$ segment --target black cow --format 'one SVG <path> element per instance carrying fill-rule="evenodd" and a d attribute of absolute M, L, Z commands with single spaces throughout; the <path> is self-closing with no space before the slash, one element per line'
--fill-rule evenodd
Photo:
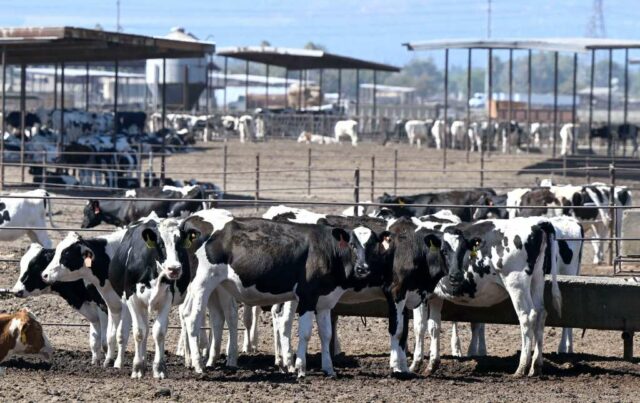
<path fill-rule="evenodd" d="M 11 127 L 18 129 L 21 127 L 21 113 L 17 111 L 12 111 L 7 114 L 6 119 L 6 124 Z M 25 129 L 33 126 L 36 124 L 41 124 L 41 120 L 37 114 L 26 112 L 25 115 Z"/>
<path fill-rule="evenodd" d="M 115 120 L 117 124 L 120 131 L 128 131 L 132 126 L 136 127 L 138 133 L 144 132 L 147 116 L 145 112 L 136 112 L 126 111 L 122 112 L 120 111 L 115 114 Z"/>
<path fill-rule="evenodd" d="M 633 148 L 631 156 L 633 157 L 637 155 L 638 151 L 638 126 L 634 124 L 625 123 L 618 126 L 618 138 L 623 144 L 623 156 L 626 156 L 626 145 L 628 140 L 631 140 Z"/>
<path fill-rule="evenodd" d="M 329 351 L 331 335 L 331 323 L 330 312 L 343 295 L 349 294 L 351 298 L 356 298 L 360 291 L 381 287 L 382 274 L 376 265 L 366 265 L 360 253 L 355 253 L 356 244 L 366 248 L 377 247 L 375 236 L 370 230 L 347 232 L 339 228 L 324 226 L 286 223 L 252 218 L 235 218 L 209 210 L 196 213 L 182 222 L 180 229 L 181 240 L 191 242 L 190 253 L 195 253 L 198 259 L 197 272 L 181 310 L 189 341 L 188 346 L 195 371 L 201 373 L 203 369 L 197 344 L 197 332 L 202 323 L 203 312 L 212 290 L 221 284 L 239 300 L 249 305 L 271 305 L 297 299 L 299 303 L 299 343 L 296 362 L 299 377 L 306 376 L 306 351 L 312 328 L 312 319 L 315 312 L 321 340 L 322 369 L 327 375 L 334 376 L 334 372 Z"/>
<path fill-rule="evenodd" d="M 379 203 L 398 204 L 400 206 L 388 206 L 387 208 L 392 211 L 396 217 L 418 217 L 435 213 L 444 209 L 448 209 L 458 216 L 464 221 L 468 222 L 473 220 L 474 208 L 470 207 L 461 207 L 453 208 L 430 206 L 412 206 L 413 204 L 436 205 L 475 205 L 482 197 L 495 196 L 495 192 L 491 189 L 487 188 L 478 188 L 466 191 L 458 190 L 434 193 L 428 193 L 406 196 L 393 196 L 386 193 L 375 201 Z"/>
<path fill-rule="evenodd" d="M 92 228 L 103 222 L 117 226 L 125 226 L 144 217 L 148 216 L 151 212 L 155 212 L 159 217 L 178 217 L 184 212 L 194 212 L 202 209 L 204 203 L 196 200 L 205 198 L 204 192 L 199 186 L 181 188 L 163 187 L 141 188 L 114 193 L 112 197 L 125 198 L 131 198 L 131 200 L 89 200 L 84 209 L 84 216 L 81 228 Z M 156 200 L 152 201 L 136 200 L 136 198 L 158 198 L 167 200 Z"/>
<path fill-rule="evenodd" d="M 53 259 L 55 250 L 43 248 L 41 245 L 33 243 L 20 260 L 20 276 L 11 291 L 17 298 L 23 298 L 45 294 L 52 294 L 60 296 L 73 308 L 81 314 L 90 323 L 90 330 L 89 334 L 92 357 L 91 361 L 92 365 L 97 365 L 103 357 L 103 348 L 106 348 L 107 316 L 107 307 L 95 286 L 85 283 L 81 280 L 70 282 L 57 282 L 50 285 L 43 282 L 41 274 Z"/>

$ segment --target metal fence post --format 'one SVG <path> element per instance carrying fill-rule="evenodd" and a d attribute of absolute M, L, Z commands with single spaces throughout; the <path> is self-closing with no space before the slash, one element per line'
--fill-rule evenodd
<path fill-rule="evenodd" d="M 139 185 L 140 187 L 144 187 L 143 182 L 144 182 L 143 178 L 142 167 L 142 144 L 140 143 L 138 144 L 137 161 L 137 166 Z"/>
<path fill-rule="evenodd" d="M 618 236 L 617 231 L 617 209 L 613 208 L 610 208 L 611 221 L 610 224 L 610 231 L 609 252 L 609 264 L 613 265 L 614 261 L 614 244 L 616 248 L 615 258 L 617 259 L 618 255 L 617 251 L 618 241 L 613 241 L 613 238 Z M 615 174 L 615 162 L 612 162 L 609 166 L 610 182 L 611 184 L 610 189 L 609 206 L 612 207 L 615 205 L 615 185 L 616 181 Z"/>
<path fill-rule="evenodd" d="M 370 200 L 372 201 L 374 200 L 375 186 L 375 156 L 371 156 L 371 175 Z"/>
<path fill-rule="evenodd" d="M 149 152 L 148 171 L 148 187 L 150 187 L 154 186 L 153 181 L 153 153 L 152 148 Z"/>
<path fill-rule="evenodd" d="M 310 145 L 308 149 L 307 168 L 307 195 L 310 196 L 311 194 L 311 170 L 312 154 L 312 150 Z"/>
<path fill-rule="evenodd" d="M 42 188 L 46 188 L 46 183 L 47 169 L 46 163 L 47 165 L 47 151 L 45 150 L 43 154 L 42 168 L 41 187 Z"/>
<path fill-rule="evenodd" d="M 587 153 L 585 167 L 586 168 L 586 172 L 587 184 L 591 183 L 590 164 L 590 155 L 588 154 Z"/>
<path fill-rule="evenodd" d="M 259 200 L 260 178 L 260 155 L 258 152 L 256 155 L 255 177 L 255 200 L 257 201 Z M 255 207 L 257 212 L 258 210 L 258 206 L 259 206 L 256 202 Z"/>
<path fill-rule="evenodd" d="M 226 193 L 227 189 L 227 164 L 228 152 L 228 148 L 227 144 L 225 144 L 223 150 L 223 192 Z"/>
<path fill-rule="evenodd" d="M 393 183 L 394 195 L 397 195 L 398 174 L 398 151 L 396 148 L 394 151 L 394 162 Z"/>
<path fill-rule="evenodd" d="M 357 167 L 354 173 L 354 203 L 355 201 L 354 208 L 354 216 L 358 216 L 359 197 L 360 185 L 360 169 L 358 168 Z"/>
<path fill-rule="evenodd" d="M 480 187 L 483 187 L 484 185 L 484 150 L 486 146 L 486 136 L 484 132 L 482 134 L 482 140 L 480 156 Z"/>

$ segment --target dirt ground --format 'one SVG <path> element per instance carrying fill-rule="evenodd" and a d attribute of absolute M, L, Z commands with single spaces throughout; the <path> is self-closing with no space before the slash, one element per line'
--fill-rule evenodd
<path fill-rule="evenodd" d="M 575 355 L 554 354 L 560 335 L 559 329 L 546 328 L 544 376 L 531 379 L 515 379 L 510 375 L 516 369 L 520 344 L 519 329 L 515 326 L 487 325 L 487 358 L 457 358 L 449 356 L 449 325 L 445 323 L 442 341 L 444 355 L 441 368 L 430 378 L 419 374 L 412 379 L 400 380 L 389 376 L 388 338 L 385 319 L 341 318 L 339 330 L 344 354 L 335 360 L 338 379 L 325 379 L 320 370 L 319 341 L 315 332 L 310 347 L 309 374 L 304 381 L 296 381 L 295 376 L 281 373 L 273 366 L 272 333 L 268 314 L 263 312 L 260 323 L 259 354 L 241 354 L 238 371 L 229 371 L 221 364 L 199 377 L 183 367 L 181 358 L 173 355 L 179 330 L 170 329 L 167 342 L 169 380 L 155 381 L 148 372 L 142 381 L 129 379 L 132 354 L 128 354 L 123 371 L 90 366 L 88 327 L 60 327 L 54 323 L 86 323 L 58 297 L 46 296 L 23 300 L 0 296 L 0 311 L 7 312 L 27 306 L 37 314 L 57 351 L 49 364 L 28 358 L 15 358 L 3 363 L 7 373 L 0 377 L 0 401 L 147 401 L 153 399 L 191 401 L 328 401 L 423 401 L 637 401 L 640 388 L 640 365 L 622 361 L 622 341 L 618 332 L 588 331 L 581 337 L 581 331 L 575 330 Z M 479 158 L 473 153 L 468 164 L 463 152 L 448 151 L 448 172 L 442 172 L 442 153 L 430 149 L 416 150 L 403 145 L 387 147 L 365 142 L 354 148 L 347 144 L 312 146 L 311 196 L 307 194 L 307 170 L 308 146 L 282 140 L 259 144 L 227 143 L 227 193 L 254 196 L 256 180 L 256 153 L 260 154 L 260 197 L 268 199 L 349 202 L 353 200 L 354 168 L 361 167 L 360 200 L 371 199 L 371 157 L 375 156 L 376 171 L 374 195 L 393 191 L 393 153 L 398 149 L 398 193 L 407 194 L 429 190 L 480 185 Z M 206 151 L 172 156 L 166 160 L 168 176 L 183 179 L 195 178 L 223 184 L 223 143 L 209 143 Z M 541 156 L 514 155 L 508 156 L 490 155 L 485 164 L 486 169 L 506 172 L 485 172 L 484 185 L 497 188 L 532 185 L 535 177 L 548 177 L 550 172 L 516 175 L 517 170 L 539 161 Z M 84 202 L 59 202 L 53 201 L 57 226 L 78 227 Z M 0 263 L 0 288 L 12 286 L 18 275 L 18 263 Z M 1 246 L 0 259 L 18 259 L 29 242 L 24 239 Z M 585 264 L 582 273 L 603 275 L 612 273 L 608 267 L 595 268 Z M 238 215 L 261 214 L 265 209 L 252 207 L 231 209 Z M 317 211 L 340 212 L 344 207 L 314 207 Z M 463 350 L 470 337 L 468 326 L 463 325 Z M 585 246 L 584 262 L 590 262 L 590 246 Z M 8 177 L 19 178 L 19 171 L 8 170 Z M 564 182 L 559 169 L 553 177 L 560 183 Z M 55 242 L 65 234 L 52 232 Z M 150 342 L 148 358 L 152 359 L 153 347 Z M 153 159 L 154 170 L 159 168 L 159 160 Z M 171 325 L 177 325 L 173 311 Z"/>

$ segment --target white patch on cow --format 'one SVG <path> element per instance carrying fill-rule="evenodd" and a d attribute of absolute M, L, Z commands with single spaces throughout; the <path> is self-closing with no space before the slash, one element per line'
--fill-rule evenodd
<path fill-rule="evenodd" d="M 460 243 L 460 237 L 457 235 L 448 233 L 444 233 L 443 236 L 443 241 L 447 243 L 451 248 L 453 251 L 457 251 L 458 248 Z"/>
<path fill-rule="evenodd" d="M 193 214 L 192 217 L 195 216 L 203 218 L 206 221 L 213 225 L 213 229 L 211 233 L 205 235 L 210 235 L 217 231 L 221 230 L 228 222 L 232 221 L 234 217 L 229 211 L 222 209 L 214 209 L 201 210 Z"/>
<path fill-rule="evenodd" d="M 137 197 L 137 194 L 135 189 L 130 189 L 125 192 L 125 197 L 129 198 L 133 198 Z"/>
<path fill-rule="evenodd" d="M 28 268 L 29 264 L 37 255 L 43 248 L 42 246 L 36 243 L 32 243 L 29 248 L 21 258 L 20 261 L 20 271 L 18 279 L 15 284 L 11 291 L 14 294 L 21 291 L 23 292 L 23 297 L 26 291 L 25 287 L 21 280 L 23 276 L 26 272 Z M 43 290 L 34 289 L 29 295 L 34 296 L 39 295 Z"/>
<path fill-rule="evenodd" d="M 0 212 L 3 215 L 5 211 L 9 216 L 10 220 L 4 220 L 0 225 L 0 241 L 13 241 L 18 239 L 24 235 L 28 235 L 32 242 L 37 242 L 46 247 L 51 247 L 51 241 L 45 229 L 28 229 L 29 228 L 46 228 L 46 218 L 45 197 L 49 194 L 43 189 L 37 189 L 32 191 L 19 193 L 11 193 L 10 196 L 24 196 L 24 198 L 4 198 L 0 200 L 5 206 L 4 210 Z M 25 227 L 26 229 L 22 230 L 1 230 L 4 226 L 15 227 Z"/>
<path fill-rule="evenodd" d="M 295 218 L 288 219 L 288 221 L 293 223 L 310 224 L 314 224 L 318 222 L 321 218 L 325 218 L 327 216 L 325 214 L 321 214 L 315 213 L 311 211 L 299 208 L 282 205 L 272 206 L 263 214 L 262 218 L 271 220 L 275 217 L 282 214 L 291 213 L 295 214 Z"/>
<path fill-rule="evenodd" d="M 169 271 L 178 268 L 182 269 L 182 266 L 178 257 L 176 249 L 177 242 L 180 237 L 179 225 L 181 221 L 171 218 L 160 221 L 158 228 L 161 238 L 165 246 L 166 256 L 164 260 L 160 265 L 162 272 L 165 276 L 170 275 Z"/>
<path fill-rule="evenodd" d="M 191 191 L 197 187 L 197 185 L 188 185 L 180 187 L 175 186 L 165 185 L 162 189 L 163 192 L 169 191 L 181 193 L 184 197 L 185 196 Z"/>
<path fill-rule="evenodd" d="M 365 246 L 372 235 L 372 231 L 368 228 L 364 227 L 358 227 L 353 230 L 353 232 L 356 236 L 356 237 L 362 246 Z"/>

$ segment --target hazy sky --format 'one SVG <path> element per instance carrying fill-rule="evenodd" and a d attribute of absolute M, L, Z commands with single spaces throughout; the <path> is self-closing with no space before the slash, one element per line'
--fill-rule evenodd
<path fill-rule="evenodd" d="M 400 65 L 415 55 L 401 47 L 402 42 L 426 39 L 459 38 L 481 38 L 487 35 L 487 0 L 279 0 L 236 0 L 232 1 L 190 0 L 173 1 L 153 0 L 121 0 L 121 24 L 125 32 L 153 35 L 164 35 L 172 26 L 183 26 L 201 39 L 209 38 L 221 46 L 258 44 L 262 40 L 268 40 L 275 46 L 300 47 L 310 40 L 327 46 L 330 51 Z M 592 8 L 592 0 L 492 0 L 492 37 L 541 37 L 584 36 Z M 114 31 L 116 24 L 116 0 L 1 0 L 0 26 L 70 26 L 92 27 L 99 23 L 106 29 Z M 607 36 L 614 38 L 640 38 L 637 27 L 640 20 L 640 7 L 637 0 L 604 0 L 604 11 Z"/>

